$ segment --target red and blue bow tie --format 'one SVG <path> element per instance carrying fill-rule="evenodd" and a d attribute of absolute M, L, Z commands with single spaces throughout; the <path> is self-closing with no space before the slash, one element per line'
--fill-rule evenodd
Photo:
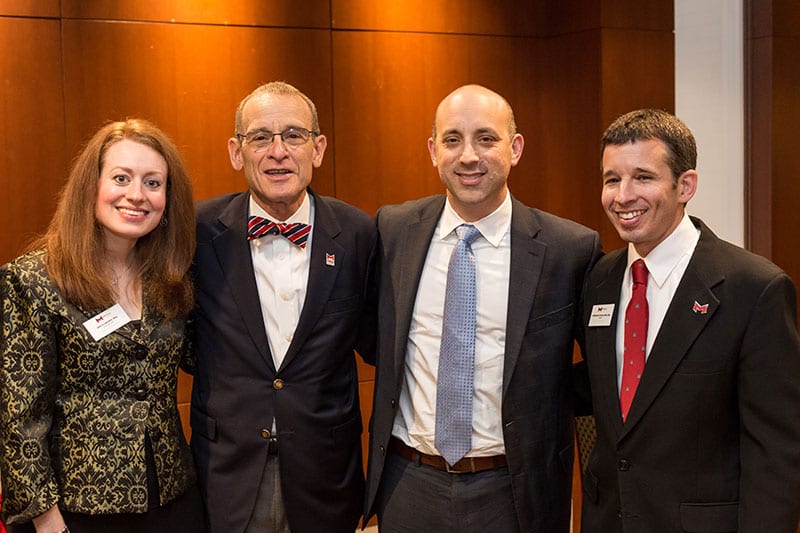
<path fill-rule="evenodd" d="M 306 247 L 307 242 L 311 229 L 311 225 L 300 223 L 289 223 L 285 224 L 277 223 L 265 218 L 257 216 L 248 216 L 248 240 L 252 240 L 257 239 L 266 235 L 280 235 L 286 238 L 296 245 L 303 249 Z"/>

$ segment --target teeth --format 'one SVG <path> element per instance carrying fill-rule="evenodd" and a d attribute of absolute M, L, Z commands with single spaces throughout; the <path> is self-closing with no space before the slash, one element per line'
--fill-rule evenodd
<path fill-rule="evenodd" d="M 125 214 L 133 216 L 140 216 L 145 214 L 145 212 L 143 211 L 124 208 L 120 207 L 119 211 Z"/>
<path fill-rule="evenodd" d="M 280 169 L 276 170 L 268 170 L 267 173 L 270 174 L 285 174 L 290 173 L 290 171 L 285 169 Z"/>
<path fill-rule="evenodd" d="M 618 216 L 624 220 L 629 220 L 641 215 L 645 213 L 647 211 L 645 210 L 637 210 L 639 211 L 622 212 L 618 212 Z"/>

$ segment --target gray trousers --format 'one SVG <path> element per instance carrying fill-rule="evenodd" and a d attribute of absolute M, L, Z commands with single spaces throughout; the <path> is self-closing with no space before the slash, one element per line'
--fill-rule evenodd
<path fill-rule="evenodd" d="M 260 484 L 258 488 L 255 506 L 250 520 L 244 533 L 290 533 L 281 490 L 278 455 L 269 455 L 266 460 Z"/>
<path fill-rule="evenodd" d="M 511 478 L 507 468 L 492 470 L 469 474 L 450 474 L 425 465 L 420 465 L 389 452 L 387 458 L 377 499 L 377 510 L 380 533 L 422 532 L 453 533 L 519 533 L 511 486 Z"/>

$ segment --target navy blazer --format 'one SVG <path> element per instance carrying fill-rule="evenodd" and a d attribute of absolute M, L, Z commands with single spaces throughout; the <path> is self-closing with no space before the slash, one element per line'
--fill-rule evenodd
<path fill-rule="evenodd" d="M 598 439 L 585 472 L 581 531 L 602 533 L 621 532 L 727 531 L 796 533 L 800 511 L 800 343 L 798 339 L 795 286 L 786 274 L 767 260 L 717 238 L 699 219 L 691 218 L 702 234 L 660 327 L 625 424 L 621 422 L 616 368 L 616 310 L 609 326 L 587 327 L 585 356 L 589 372 Z M 627 258 L 627 248 L 606 255 L 592 271 L 587 287 L 583 323 L 587 325 L 593 304 L 618 304 Z"/>
<path fill-rule="evenodd" d="M 526 206 L 512 198 L 510 279 L 502 394 L 502 415 L 503 433 L 518 522 L 522 531 L 565 532 L 569 530 L 574 439 L 572 397 L 571 366 L 575 334 L 579 330 L 580 298 L 585 276 L 601 253 L 599 234 L 578 224 Z M 439 195 L 383 208 L 377 214 L 380 239 L 379 345 L 375 395 L 371 425 L 368 485 L 365 519 L 374 513 L 373 505 L 379 486 L 401 389 L 409 328 L 418 286 L 429 245 L 445 203 L 445 196 Z"/>
<path fill-rule="evenodd" d="M 297 328 L 280 370 L 274 366 L 263 321 L 246 232 L 249 193 L 226 195 L 197 204 L 197 248 L 194 268 L 197 298 L 194 328 L 196 359 L 191 406 L 192 446 L 213 532 L 227 533 L 243 531 L 251 515 L 268 451 L 268 439 L 274 417 L 277 428 L 281 485 L 289 525 L 294 532 L 353 532 L 362 508 L 364 482 L 360 438 L 362 428 L 354 348 L 367 356 L 372 353 L 374 313 L 369 314 L 366 301 L 368 274 L 377 236 L 370 216 L 336 199 L 319 196 L 308 190 L 314 196 L 315 212 L 307 293 Z"/>

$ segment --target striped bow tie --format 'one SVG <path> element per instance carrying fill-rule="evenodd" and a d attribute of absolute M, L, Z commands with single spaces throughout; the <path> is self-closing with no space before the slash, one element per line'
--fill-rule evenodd
<path fill-rule="evenodd" d="M 307 242 L 311 229 L 311 225 L 300 223 L 296 223 L 280 224 L 258 216 L 248 216 L 248 240 L 254 240 L 269 234 L 274 235 L 280 234 L 302 249 L 306 247 Z"/>

